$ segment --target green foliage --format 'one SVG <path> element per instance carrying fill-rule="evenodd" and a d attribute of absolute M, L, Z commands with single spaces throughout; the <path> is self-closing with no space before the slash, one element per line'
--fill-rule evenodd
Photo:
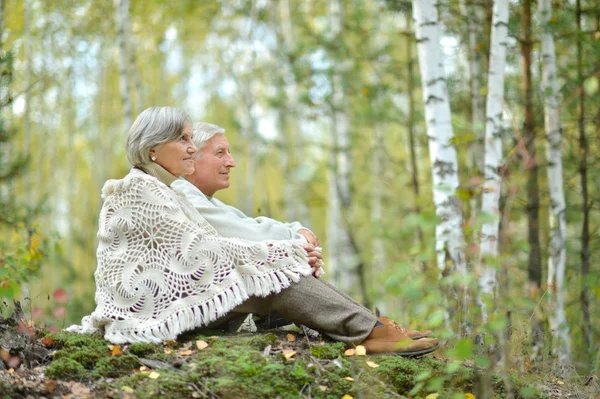
<path fill-rule="evenodd" d="M 345 348 L 345 344 L 338 342 L 333 343 L 325 343 L 317 345 L 313 345 L 309 348 L 312 355 L 318 358 L 325 359 L 334 359 L 340 356 L 343 352 Z"/>

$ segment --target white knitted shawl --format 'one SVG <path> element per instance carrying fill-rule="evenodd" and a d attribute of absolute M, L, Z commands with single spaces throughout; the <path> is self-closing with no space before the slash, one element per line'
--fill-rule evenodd
<path fill-rule="evenodd" d="M 224 315 L 251 296 L 265 296 L 278 292 L 312 272 L 305 251 L 298 242 L 277 240 L 256 242 L 221 237 L 185 199 L 154 177 L 135 168 L 124 179 L 107 181 L 102 190 L 104 202 L 99 219 L 95 300 L 97 307 L 91 315 L 83 318 L 81 326 L 72 326 L 67 330 L 88 333 L 104 329 L 105 339 L 113 343 L 140 342 L 158 342 L 175 339 L 181 332 L 205 325 Z"/>

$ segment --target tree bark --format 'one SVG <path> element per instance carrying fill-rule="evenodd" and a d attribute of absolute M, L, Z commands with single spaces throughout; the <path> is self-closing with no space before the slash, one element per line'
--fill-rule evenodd
<path fill-rule="evenodd" d="M 526 165 L 527 172 L 527 202 L 529 255 L 528 268 L 529 294 L 532 300 L 537 301 L 540 295 L 542 274 L 539 235 L 539 200 L 538 167 L 536 159 L 536 138 L 533 99 L 531 61 L 531 56 L 533 44 L 531 23 L 532 19 L 531 10 L 531 0 L 523 0 L 521 4 L 521 58 L 523 74 L 522 79 L 522 87 L 524 95 L 524 111 L 523 134 L 528 157 Z M 531 318 L 533 337 L 533 350 L 532 359 L 536 358 L 540 350 L 543 337 L 541 323 L 536 311 L 532 310 L 535 314 Z"/>
<path fill-rule="evenodd" d="M 414 198 L 415 208 L 414 212 L 418 215 L 421 213 L 420 200 L 420 193 L 419 174 L 417 156 L 416 152 L 418 144 L 416 140 L 415 123 L 415 107 L 414 90 L 415 92 L 414 82 L 415 74 L 414 69 L 413 42 L 413 37 L 407 34 L 406 52 L 407 64 L 407 74 L 406 79 L 407 85 L 408 107 L 407 123 L 409 143 L 411 171 L 411 182 Z M 420 248 L 425 252 L 425 242 L 421 228 L 418 225 L 416 229 L 417 238 Z M 412 15 L 406 13 L 406 24 L 408 33 L 412 31 Z"/>
<path fill-rule="evenodd" d="M 127 36 L 126 25 L 129 18 L 129 0 L 116 0 L 116 14 L 117 36 L 117 42 L 119 49 L 119 80 L 121 99 L 123 106 L 123 134 L 127 132 L 132 123 L 132 106 L 130 96 L 131 91 L 129 78 L 128 75 L 128 59 L 127 44 L 128 40 Z"/>
<path fill-rule="evenodd" d="M 329 212 L 331 212 L 330 229 L 336 229 L 334 247 L 334 255 L 337 259 L 337 267 L 333 272 L 333 279 L 341 290 L 361 297 L 363 304 L 368 305 L 368 299 L 363 266 L 350 230 L 349 221 L 351 205 L 350 176 L 351 168 L 350 145 L 350 129 L 347 100 L 344 86 L 342 64 L 332 55 L 332 75 L 331 80 L 332 92 L 331 96 L 332 122 L 332 135 L 331 139 L 333 155 L 332 164 L 333 172 L 328 183 L 330 187 L 330 194 L 334 195 L 336 199 L 330 197 Z M 342 39 L 343 14 L 343 6 L 340 0 L 330 0 L 329 14 L 331 27 L 330 36 L 331 41 L 338 41 Z M 333 232 L 329 229 L 328 234 Z"/>
<path fill-rule="evenodd" d="M 456 190 L 459 185 L 457 156 L 456 149 L 453 143 L 454 137 L 451 121 L 451 113 L 441 55 L 442 51 L 439 41 L 438 13 L 435 0 L 413 0 L 413 11 L 415 22 L 418 55 L 422 84 L 430 157 L 433 179 L 433 198 L 437 215 L 440 220 L 436 228 L 436 242 L 437 264 L 441 274 L 446 268 L 446 254 L 449 254 L 453 268 L 466 275 L 466 264 L 463 252 L 464 239 L 461 227 L 462 223 L 462 217 L 459 202 L 456 196 Z"/>
<path fill-rule="evenodd" d="M 577 89 L 578 97 L 578 124 L 580 155 L 579 158 L 579 172 L 581 181 L 582 213 L 581 250 L 580 256 L 581 260 L 581 286 L 580 297 L 583 321 L 583 329 L 585 342 L 587 347 L 591 347 L 592 343 L 591 331 L 590 302 L 589 288 L 587 282 L 590 265 L 590 251 L 589 246 L 590 240 L 589 221 L 590 211 L 588 195 L 588 189 L 587 166 L 589 151 L 585 127 L 585 97 L 583 67 L 583 55 L 581 35 L 577 34 L 577 71 L 578 85 Z M 581 32 L 582 17 L 581 0 L 576 0 L 576 10 L 577 32 Z"/>
<path fill-rule="evenodd" d="M 567 230 L 565 197 L 563 188 L 562 145 L 562 126 L 561 126 L 555 49 L 553 34 L 550 24 L 550 18 L 552 14 L 552 7 L 551 0 L 539 0 L 539 11 L 543 26 L 542 41 L 542 61 L 543 65 L 542 88 L 545 94 L 544 101 L 544 119 L 546 142 L 546 158 L 548 163 L 547 172 L 550 197 L 550 255 L 548 259 L 548 291 L 550 295 L 549 325 L 553 339 L 552 351 L 554 355 L 558 356 L 559 375 L 568 375 L 570 368 L 570 334 L 565 311 L 564 284 L 566 257 L 566 234 Z"/>
<path fill-rule="evenodd" d="M 491 37 L 489 69 L 486 108 L 485 145 L 485 167 L 484 172 L 485 180 L 482 198 L 482 212 L 494 218 L 489 222 L 483 223 L 482 230 L 480 251 L 481 275 L 479 280 L 480 294 L 484 296 L 489 295 L 493 297 L 497 285 L 495 261 L 497 257 L 498 234 L 500 220 L 499 203 L 501 192 L 501 177 L 499 173 L 503 158 L 502 140 L 503 128 L 504 82 L 508 31 L 509 9 L 508 0 L 496 0 L 494 4 Z M 483 323 L 487 322 L 487 301 L 480 296 L 479 301 L 481 308 Z"/>

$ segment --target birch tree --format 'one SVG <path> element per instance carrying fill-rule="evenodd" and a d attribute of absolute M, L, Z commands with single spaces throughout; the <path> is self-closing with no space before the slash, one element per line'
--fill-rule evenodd
<path fill-rule="evenodd" d="M 581 285 L 580 298 L 583 323 L 583 331 L 585 342 L 588 348 L 592 346 L 592 330 L 590 308 L 590 296 L 588 282 L 587 280 L 590 268 L 590 209 L 588 187 L 587 165 L 589 153 L 589 147 L 586 130 L 586 120 L 585 109 L 586 99 L 584 87 L 583 59 L 582 32 L 582 17 L 583 11 L 581 5 L 581 0 L 576 0 L 577 44 L 576 54 L 577 60 L 577 78 L 578 116 L 577 120 L 579 148 L 580 149 L 579 166 L 579 173 L 581 181 L 582 218 L 581 235 L 581 250 L 580 254 L 581 262 Z"/>
<path fill-rule="evenodd" d="M 283 169 L 286 174 L 284 189 L 286 216 L 287 220 L 301 220 L 304 224 L 308 219 L 308 211 L 299 192 L 301 184 L 295 176 L 296 169 L 300 166 L 304 157 L 304 150 L 301 131 L 301 123 L 299 113 L 299 92 L 295 74 L 294 75 L 292 56 L 297 52 L 297 44 L 292 30 L 293 28 L 289 0 L 280 0 L 279 5 L 279 24 L 280 48 L 282 63 L 282 83 L 281 88 L 285 103 L 283 107 L 279 107 L 279 116 L 282 134 L 284 140 Z"/>
<path fill-rule="evenodd" d="M 500 222 L 499 201 L 501 193 L 501 178 L 499 172 L 503 157 L 502 143 L 503 121 L 502 115 L 504 100 L 504 83 L 508 30 L 509 8 L 508 0 L 496 0 L 494 3 L 491 36 L 489 70 L 486 107 L 485 148 L 484 158 L 485 162 L 484 174 L 485 180 L 482 198 L 482 212 L 492 218 L 487 222 L 483 223 L 480 250 L 480 256 L 483 267 L 479 281 L 480 295 L 493 295 L 497 283 L 496 276 L 496 269 L 493 262 L 497 257 L 498 231 Z M 487 311 L 485 303 L 480 296 L 479 302 L 481 307 L 483 322 L 487 321 Z"/>
<path fill-rule="evenodd" d="M 116 15 L 117 37 L 117 42 L 119 50 L 119 83 L 122 105 L 123 103 L 123 126 L 122 131 L 125 135 L 132 123 L 132 105 L 130 95 L 131 92 L 130 81 L 128 74 L 128 61 L 131 59 L 128 55 L 128 32 L 127 28 L 129 19 L 129 0 L 115 0 L 116 4 Z"/>
<path fill-rule="evenodd" d="M 562 141 L 562 130 L 559 105 L 556 60 L 553 33 L 549 25 L 552 12 L 551 0 L 539 0 L 538 4 L 541 22 L 543 26 L 542 41 L 542 61 L 543 65 L 542 86 L 544 93 L 544 119 L 546 142 L 547 173 L 550 198 L 550 255 L 548 259 L 548 291 L 551 296 L 550 300 L 549 323 L 553 340 L 552 351 L 558 358 L 561 375 L 567 374 L 570 363 L 570 334 L 565 312 L 564 284 L 566 257 L 566 206 L 563 188 Z"/>
<path fill-rule="evenodd" d="M 350 182 L 351 161 L 350 156 L 350 123 L 347 108 L 342 71 L 342 62 L 333 55 L 331 59 L 332 67 L 331 85 L 332 89 L 331 98 L 331 145 L 332 151 L 328 176 L 329 193 L 328 220 L 328 251 L 336 260 L 331 264 L 333 278 L 337 287 L 344 291 L 357 294 L 356 288 L 360 287 L 363 301 L 366 301 L 366 291 L 364 287 L 364 279 L 361 279 L 361 265 L 359 255 L 353 244 L 351 234 L 349 230 L 347 212 L 351 205 Z M 335 41 L 341 39 L 341 35 L 343 23 L 343 8 L 340 0 L 331 0 L 329 4 L 330 32 L 330 40 Z"/>
<path fill-rule="evenodd" d="M 430 160 L 432 166 L 433 196 L 436 211 L 439 221 L 436 227 L 436 242 L 437 264 L 441 273 L 446 267 L 446 254 L 449 254 L 454 269 L 466 275 L 466 265 L 463 249 L 462 217 L 459 202 L 456 196 L 456 190 L 459 185 L 458 174 L 457 152 L 453 142 L 454 136 L 451 121 L 451 113 L 442 59 L 442 51 L 439 39 L 439 24 L 436 0 L 412 0 L 419 63 L 424 101 Z"/>

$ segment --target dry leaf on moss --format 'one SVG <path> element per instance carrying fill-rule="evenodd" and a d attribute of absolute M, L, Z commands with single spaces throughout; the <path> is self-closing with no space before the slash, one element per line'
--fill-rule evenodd
<path fill-rule="evenodd" d="M 297 339 L 296 338 L 293 334 L 289 333 L 288 333 L 286 337 L 288 342 L 293 342 Z"/>
<path fill-rule="evenodd" d="M 374 368 L 378 368 L 379 366 L 379 365 L 372 361 L 367 361 L 366 363 L 369 367 Z"/>
<path fill-rule="evenodd" d="M 291 359 L 296 353 L 297 352 L 291 349 L 284 349 L 282 352 L 284 356 L 286 359 L 287 360 Z"/>
<path fill-rule="evenodd" d="M 366 356 L 366 348 L 364 346 L 360 345 L 359 344 L 356 348 L 356 356 Z"/>
<path fill-rule="evenodd" d="M 356 349 L 352 348 L 348 349 L 344 352 L 345 357 L 346 356 L 354 356 L 356 352 Z"/>
<path fill-rule="evenodd" d="M 197 340 L 196 343 L 196 347 L 200 350 L 202 350 L 208 347 L 210 345 L 205 341 L 201 340 Z"/>

